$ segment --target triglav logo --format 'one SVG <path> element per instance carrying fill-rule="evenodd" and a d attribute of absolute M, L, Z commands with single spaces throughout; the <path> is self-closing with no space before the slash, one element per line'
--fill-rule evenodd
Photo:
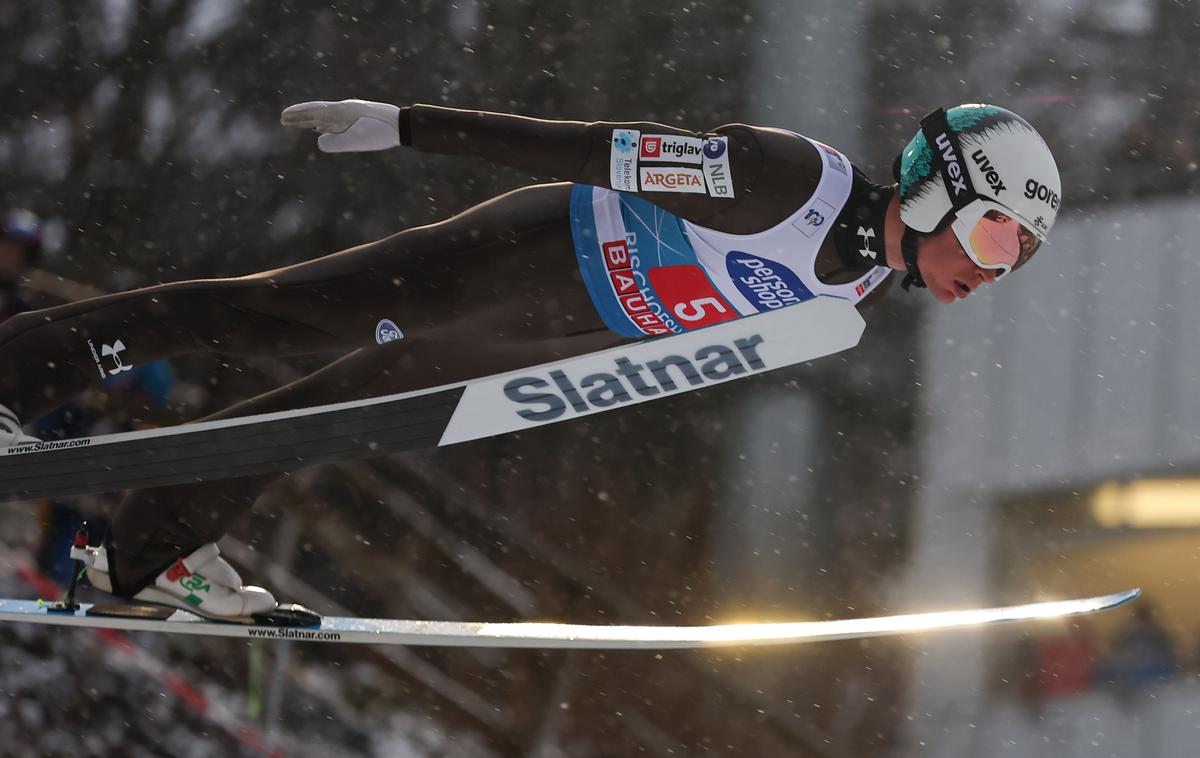
<path fill-rule="evenodd" d="M 699 164 L 702 160 L 703 143 L 699 138 L 667 135 L 643 135 L 641 142 L 640 156 L 642 160 L 655 161 L 676 161 L 686 163 Z"/>

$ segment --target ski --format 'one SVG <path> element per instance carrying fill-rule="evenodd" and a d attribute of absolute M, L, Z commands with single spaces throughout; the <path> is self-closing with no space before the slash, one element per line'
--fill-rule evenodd
<path fill-rule="evenodd" d="M 824 295 L 803 303 L 683 333 L 661 337 L 510 372 L 419 391 L 289 411 L 102 436 L 26 444 L 0 450 L 0 498 L 36 499 L 187 483 L 288 470 L 328 461 L 379 456 L 431 446 L 441 446 L 517 431 L 652 400 L 815 359 L 856 346 L 866 325 L 850 301 Z"/>
<path fill-rule="evenodd" d="M 205 620 L 186 611 L 146 607 L 127 609 L 131 615 L 111 615 L 112 609 L 100 611 L 106 615 L 96 615 L 96 606 L 83 604 L 75 611 L 51 611 L 43 601 L 0 599 L 0 621 L 32 623 L 61 626 L 273 640 L 289 640 L 330 643 L 497 648 L 642 650 L 781 645 L 922 633 L 1013 622 L 1053 619 L 1113 609 L 1138 597 L 1139 588 L 1101 596 L 981 609 L 933 612 L 857 619 L 701 626 L 614 626 L 531 622 L 494 623 L 329 617 L 312 626 L 246 625 Z"/>

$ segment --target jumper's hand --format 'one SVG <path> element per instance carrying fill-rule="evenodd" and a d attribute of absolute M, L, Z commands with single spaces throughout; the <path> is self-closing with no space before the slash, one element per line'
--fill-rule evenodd
<path fill-rule="evenodd" d="M 305 102 L 288 107 L 281 113 L 281 125 L 305 129 L 310 128 L 320 133 L 318 144 L 320 151 L 330 153 L 384 150 L 400 146 L 398 126 L 399 107 L 389 104 L 352 99 L 337 102 L 325 101 Z"/>

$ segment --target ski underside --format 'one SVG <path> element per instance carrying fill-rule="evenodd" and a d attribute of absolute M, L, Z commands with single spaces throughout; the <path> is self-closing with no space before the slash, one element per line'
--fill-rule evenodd
<path fill-rule="evenodd" d="M 820 295 L 813 300 L 679 334 L 652 339 L 514 371 L 425 390 L 288 411 L 117 434 L 19 445 L 0 451 L 0 501 L 10 498 L 28 500 L 206 481 L 295 469 L 312 464 L 352 458 L 378 457 L 397 452 L 446 445 L 518 431 L 672 395 L 816 359 L 856 346 L 866 323 L 848 300 Z"/>
<path fill-rule="evenodd" d="M 247 625 L 206 620 L 185 611 L 143 606 L 106 607 L 83 604 L 75 611 L 54 611 L 43 601 L 0 599 L 0 621 L 93 628 L 270 640 L 291 640 L 312 642 L 422 646 L 558 649 L 672 649 L 780 645 L 921 633 L 1005 623 L 1061 618 L 1113 609 L 1136 598 L 1141 590 L 1133 589 L 1101 596 L 991 608 L 934 612 L 856 619 L 767 623 L 746 623 L 703 626 L 613 626 L 530 622 L 496 623 L 325 617 L 318 624 L 305 626 Z"/>

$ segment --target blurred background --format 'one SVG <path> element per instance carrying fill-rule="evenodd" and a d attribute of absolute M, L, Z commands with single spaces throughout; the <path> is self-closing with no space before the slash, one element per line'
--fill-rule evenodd
<path fill-rule="evenodd" d="M 0 752 L 7 755 L 742 756 L 1194 756 L 1200 676 L 1200 437 L 1200 342 L 1186 335 L 1200 317 L 1196 252 L 1200 7 L 1185 0 L 763 1 L 251 3 L 237 0 L 0 0 L 0 209 L 25 208 L 42 217 L 42 251 L 0 282 L 0 314 L 178 278 L 232 276 L 290 264 L 450 215 L 490 196 L 546 177 L 411 152 L 330 156 L 278 126 L 279 109 L 297 101 L 359 97 L 403 104 L 421 102 L 579 120 L 650 119 L 700 130 L 735 121 L 789 128 L 837 146 L 880 183 L 927 110 L 983 100 L 1021 112 L 1051 143 L 1063 176 L 1065 208 L 1048 249 L 1011 280 L 948 308 L 897 289 L 865 314 L 869 328 L 859 349 L 816 363 L 567 424 L 431 452 L 306 469 L 273 488 L 221 546 L 249 576 L 324 613 L 438 619 L 700 624 L 732 620 L 823 619 L 1030 601 L 1143 587 L 1147 595 L 1132 606 L 1084 621 L 775 649 L 656 653 L 517 652 L 271 644 L 0 626 Z M 38 425 L 45 437 L 177 423 L 292 379 L 335 356 L 237 361 L 201 356 L 150 367 L 81 398 Z M 101 524 L 113 501 L 94 497 L 61 503 L 7 503 L 0 511 L 0 596 L 51 597 L 69 572 L 65 549 L 80 518 Z"/>

